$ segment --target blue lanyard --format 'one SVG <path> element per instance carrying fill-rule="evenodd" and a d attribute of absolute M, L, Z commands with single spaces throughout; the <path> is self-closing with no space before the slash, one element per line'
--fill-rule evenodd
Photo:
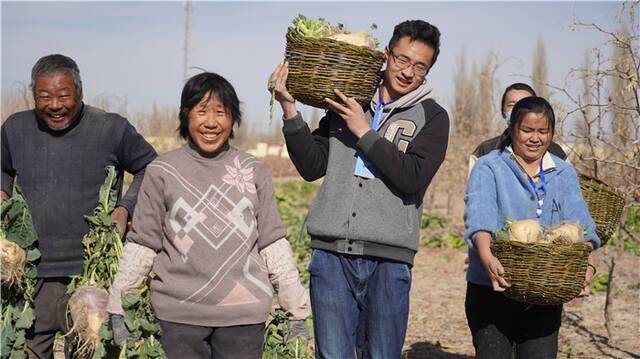
<path fill-rule="evenodd" d="M 382 96 L 380 87 L 378 88 L 379 100 L 377 104 L 371 126 L 374 130 L 375 131 L 377 131 L 379 127 L 381 118 L 382 117 L 383 109 L 387 106 L 393 103 L 399 99 L 395 99 L 385 103 L 382 100 Z"/>
<path fill-rule="evenodd" d="M 538 189 L 538 187 L 532 178 L 528 174 L 527 176 L 530 183 L 533 188 L 535 195 L 537 199 L 537 208 L 536 212 L 537 218 L 540 218 L 542 214 L 542 208 L 544 203 L 544 199 L 542 195 Z M 541 159 L 540 166 L 539 176 L 542 190 L 546 195 L 547 192 L 546 187 L 546 183 L 544 175 L 542 161 Z"/>

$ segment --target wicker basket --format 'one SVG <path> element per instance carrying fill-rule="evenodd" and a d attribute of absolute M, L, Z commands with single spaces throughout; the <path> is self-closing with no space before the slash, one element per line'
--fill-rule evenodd
<path fill-rule="evenodd" d="M 594 178 L 580 174 L 579 181 L 583 197 L 588 206 L 589 211 L 596 225 L 596 232 L 601 240 L 601 244 L 605 245 L 618 227 L 621 219 L 623 209 L 625 205 L 624 197 L 620 193 L 603 182 Z"/>
<path fill-rule="evenodd" d="M 369 103 L 381 78 L 381 68 L 385 60 L 383 53 L 369 48 L 354 45 L 327 38 L 308 38 L 301 35 L 291 28 L 289 28 L 286 36 L 287 40 L 285 57 L 289 62 L 289 72 L 287 84 L 287 89 L 295 99 L 305 104 L 319 108 L 327 109 L 328 105 L 324 101 L 325 97 L 338 100 L 333 91 L 336 88 L 349 97 L 353 97 L 363 106 Z"/>
<path fill-rule="evenodd" d="M 585 243 L 578 243 L 567 245 L 539 243 L 525 243 L 507 240 L 494 240 L 491 245 L 492 252 L 499 259 L 505 270 L 505 279 L 512 285 L 503 293 L 508 297 L 517 301 L 540 305 L 558 305 L 570 301 L 578 295 L 583 287 L 587 265 L 587 260 L 591 250 Z"/>

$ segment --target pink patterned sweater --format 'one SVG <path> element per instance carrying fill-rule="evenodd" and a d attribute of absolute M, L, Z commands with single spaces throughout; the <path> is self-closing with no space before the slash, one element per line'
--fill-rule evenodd
<path fill-rule="evenodd" d="M 157 252 L 153 265 L 156 276 L 151 282 L 152 302 L 156 316 L 162 320 L 187 324 L 213 327 L 252 324 L 265 322 L 272 305 L 272 289 L 265 264 L 259 253 L 261 249 L 285 236 L 286 232 L 277 212 L 271 178 L 263 163 L 251 156 L 228 145 L 212 158 L 202 156 L 189 144 L 180 148 L 162 155 L 148 165 L 133 218 L 133 228 L 128 237 L 128 241 L 151 248 Z"/>

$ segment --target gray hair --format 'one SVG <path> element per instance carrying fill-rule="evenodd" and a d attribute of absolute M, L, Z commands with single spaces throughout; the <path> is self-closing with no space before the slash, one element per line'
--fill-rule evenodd
<path fill-rule="evenodd" d="M 76 95 L 80 96 L 82 92 L 82 83 L 78 66 L 74 60 L 69 57 L 59 54 L 53 54 L 42 57 L 38 60 L 32 69 L 30 86 L 35 97 L 35 83 L 38 78 L 43 75 L 53 75 L 67 72 L 72 76 L 76 89 Z"/>

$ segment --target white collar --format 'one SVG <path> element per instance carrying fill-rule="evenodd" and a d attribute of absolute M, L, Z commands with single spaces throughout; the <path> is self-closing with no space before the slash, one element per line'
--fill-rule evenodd
<path fill-rule="evenodd" d="M 545 172 L 546 172 L 551 169 L 554 169 L 556 166 L 555 162 L 552 157 L 548 150 L 547 150 L 543 156 L 542 161 L 542 167 Z M 511 145 L 510 145 L 505 149 L 509 152 L 515 156 Z M 539 169 L 540 168 L 536 169 L 536 175 L 540 174 L 539 173 Z"/>

